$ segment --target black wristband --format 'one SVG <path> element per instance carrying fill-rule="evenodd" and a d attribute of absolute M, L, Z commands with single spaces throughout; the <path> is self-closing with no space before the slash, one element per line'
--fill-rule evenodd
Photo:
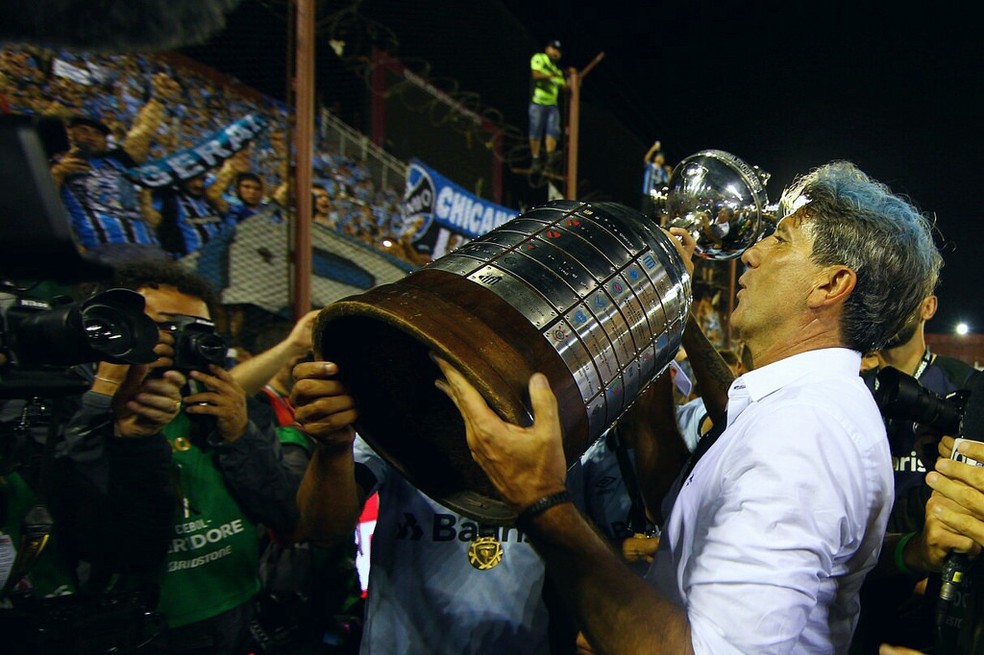
<path fill-rule="evenodd" d="M 539 499 L 519 512 L 515 520 L 515 524 L 522 529 L 528 526 L 533 519 L 548 509 L 559 504 L 573 502 L 573 498 L 569 490 L 565 489 L 563 491 L 543 497 Z"/>

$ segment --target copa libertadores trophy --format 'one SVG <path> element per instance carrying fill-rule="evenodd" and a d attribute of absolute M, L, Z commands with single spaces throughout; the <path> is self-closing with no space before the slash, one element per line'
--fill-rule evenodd
<path fill-rule="evenodd" d="M 503 419 L 524 425 L 531 422 L 526 383 L 533 372 L 545 373 L 558 399 L 567 461 L 570 466 L 632 403 L 641 391 L 667 367 L 679 348 L 691 301 L 690 277 L 661 223 L 683 227 L 696 235 L 700 255 L 718 260 L 736 256 L 759 239 L 773 225 L 764 187 L 768 175 L 723 151 L 705 150 L 681 161 L 657 196 L 659 222 L 625 206 L 606 202 L 553 201 L 531 210 L 398 281 L 337 302 L 323 309 L 314 328 L 319 357 L 335 362 L 359 409 L 357 431 L 380 455 L 427 495 L 464 515 L 489 523 L 508 523 L 515 517 L 470 455 L 459 411 L 432 382 L 442 376 L 427 354 L 432 351 L 458 367 Z"/>

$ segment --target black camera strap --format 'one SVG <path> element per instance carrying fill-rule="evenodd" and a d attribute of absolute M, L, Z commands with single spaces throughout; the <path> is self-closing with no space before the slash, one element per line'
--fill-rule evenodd
<path fill-rule="evenodd" d="M 913 374 L 913 377 L 918 380 L 922 376 L 926 369 L 932 361 L 932 354 L 929 348 L 926 347 L 923 355 Z"/>
<path fill-rule="evenodd" d="M 624 440 L 619 433 L 617 424 L 611 431 L 609 437 L 610 441 L 605 445 L 615 452 L 618 464 L 627 493 L 630 497 L 631 503 L 627 519 L 628 529 L 635 534 L 646 534 L 650 531 L 645 509 L 635 472 L 634 466 L 630 459 Z"/>

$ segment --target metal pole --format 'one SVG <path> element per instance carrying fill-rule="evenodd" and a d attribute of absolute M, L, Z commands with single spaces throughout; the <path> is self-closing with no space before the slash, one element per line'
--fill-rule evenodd
<path fill-rule="evenodd" d="M 581 80 L 604 58 L 604 52 L 600 52 L 582 71 L 571 70 L 569 78 L 569 124 L 568 129 L 566 198 L 570 200 L 576 199 L 577 191 L 577 183 L 579 132 L 579 118 L 580 90 Z"/>
<path fill-rule="evenodd" d="M 294 313 L 297 320 L 311 309 L 312 246 L 311 238 L 312 202 L 311 186 L 313 177 L 314 105 L 315 94 L 314 83 L 315 39 L 315 0 L 295 0 L 296 34 L 296 43 L 294 81 L 295 99 L 295 138 L 294 143 L 296 156 L 295 189 L 294 250 L 293 254 L 294 270 Z"/>
<path fill-rule="evenodd" d="M 581 74 L 575 69 L 570 72 L 568 83 L 570 92 L 569 99 L 569 115 L 567 157 L 566 199 L 575 201 L 577 193 L 578 148 L 579 142 L 579 126 L 580 82 Z"/>

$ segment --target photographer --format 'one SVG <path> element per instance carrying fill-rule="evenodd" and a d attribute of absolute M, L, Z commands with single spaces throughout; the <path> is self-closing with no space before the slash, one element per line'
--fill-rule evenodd
<path fill-rule="evenodd" d="M 164 262 L 135 262 L 118 268 L 116 285 L 139 292 L 146 299 L 146 313 L 156 322 L 173 330 L 174 364 L 198 389 L 168 399 L 172 420 L 148 422 L 132 415 L 136 402 L 146 402 L 142 395 L 132 398 L 122 394 L 134 369 L 100 364 L 91 394 L 104 396 L 102 408 L 79 415 L 61 453 L 100 490 L 108 488 L 107 461 L 120 425 L 130 424 L 145 437 L 167 442 L 169 479 L 166 486 L 178 497 L 163 527 L 169 534 L 161 567 L 149 578 L 161 588 L 158 608 L 170 628 L 171 653 L 238 653 L 246 651 L 252 599 L 259 589 L 256 523 L 261 522 L 282 534 L 290 534 L 297 516 L 295 498 L 298 480 L 283 464 L 281 450 L 272 430 L 259 430 L 247 417 L 245 393 L 232 375 L 214 361 L 224 358 L 226 348 L 196 349 L 192 346 L 214 343 L 214 333 L 191 331 L 194 326 L 209 326 L 214 293 L 203 280 L 176 264 Z M 125 538 L 116 548 L 126 548 Z"/>
<path fill-rule="evenodd" d="M 861 374 L 869 388 L 874 392 L 877 375 L 881 369 L 889 366 L 912 376 L 925 388 L 942 396 L 964 387 L 974 371 L 973 367 L 960 360 L 931 352 L 925 340 L 925 324 L 937 313 L 938 301 L 936 295 L 927 295 L 901 329 L 884 348 L 875 353 L 878 363 L 876 367 Z M 920 452 L 912 422 L 888 419 L 887 427 L 895 475 L 896 498 L 903 498 L 913 487 L 921 487 L 927 470 L 922 461 L 926 456 Z M 930 462 L 935 458 L 935 447 L 929 454 Z M 919 508 L 926 502 L 924 498 L 914 505 Z"/>
<path fill-rule="evenodd" d="M 64 474 L 52 490 L 60 527 L 72 558 L 90 562 L 95 568 L 94 579 L 82 581 L 96 588 L 101 573 L 130 573 L 144 575 L 154 571 L 164 554 L 169 534 L 168 523 L 177 499 L 170 483 L 170 448 L 160 431 L 178 415 L 185 377 L 181 372 L 171 369 L 174 339 L 163 331 L 155 351 L 160 357 L 154 364 L 125 366 L 100 363 L 89 391 L 82 396 L 80 408 L 67 424 L 64 438 L 56 447 L 56 470 Z M 93 471 L 104 484 L 91 485 L 92 478 L 73 465 L 71 458 L 83 454 L 94 456 Z"/>
<path fill-rule="evenodd" d="M 107 580 L 114 575 L 153 572 L 164 554 L 175 494 L 170 490 L 169 448 L 165 440 L 149 438 L 176 415 L 185 376 L 176 371 L 166 371 L 173 353 L 171 335 L 157 335 L 149 319 L 119 337 L 131 347 L 102 349 L 91 345 L 100 339 L 77 339 L 75 316 L 83 324 L 89 308 L 102 319 L 108 333 L 119 308 L 102 293 L 100 299 L 47 311 L 26 308 L 36 301 L 25 295 L 26 304 L 6 307 L 3 318 L 4 346 L 0 448 L 0 606 L 0 631 L 16 652 L 102 652 L 111 645 L 121 653 L 131 652 L 138 642 L 151 641 L 159 628 L 149 615 L 154 606 L 139 585 L 122 593 L 105 594 Z M 93 380 L 92 362 L 107 351 L 145 362 L 156 358 L 163 374 L 150 379 L 147 365 L 122 366 L 122 377 L 111 382 L 120 410 L 106 428 L 118 437 L 108 443 L 104 460 L 109 485 L 98 490 L 55 453 L 67 439 L 79 438 L 85 416 L 103 413 L 113 400 L 104 393 L 108 379 Z M 96 392 L 80 395 L 91 380 Z M 85 560 L 86 568 L 73 566 Z M 86 362 L 68 367 L 68 362 Z"/>
<path fill-rule="evenodd" d="M 933 492 L 925 507 L 924 523 L 918 532 L 895 538 L 895 546 L 901 565 L 916 575 L 939 572 L 951 552 L 966 553 L 975 558 L 966 579 L 960 583 L 965 588 L 954 604 L 953 620 L 945 623 L 956 633 L 948 639 L 944 635 L 944 646 L 949 651 L 935 651 L 974 654 L 984 653 L 984 604 L 982 590 L 984 571 L 980 555 L 984 542 L 984 468 L 950 460 L 955 440 L 947 435 L 939 443 L 939 457 L 934 468 L 926 477 L 926 482 Z M 963 440 L 957 452 L 977 462 L 984 462 L 984 443 Z M 886 646 L 880 651 L 889 655 L 915 652 Z"/>
<path fill-rule="evenodd" d="M 888 534 L 881 555 L 882 563 L 866 580 L 861 592 L 861 616 L 852 646 L 853 653 L 872 653 L 879 643 L 888 641 L 915 648 L 927 649 L 934 643 L 935 602 L 938 594 L 938 578 L 913 577 L 898 570 L 892 559 L 898 536 L 920 530 L 923 524 L 924 508 L 932 490 L 924 482 L 925 473 L 933 467 L 939 435 L 922 429 L 918 435 L 911 420 L 887 417 L 885 421 L 892 457 L 895 481 L 895 500 L 888 526 Z M 925 324 L 937 311 L 936 295 L 927 295 L 902 328 L 876 356 L 878 365 L 861 374 L 868 387 L 874 393 L 879 372 L 889 366 L 911 376 L 924 388 L 942 396 L 966 387 L 975 369 L 962 361 L 930 352 L 925 340 Z"/>

